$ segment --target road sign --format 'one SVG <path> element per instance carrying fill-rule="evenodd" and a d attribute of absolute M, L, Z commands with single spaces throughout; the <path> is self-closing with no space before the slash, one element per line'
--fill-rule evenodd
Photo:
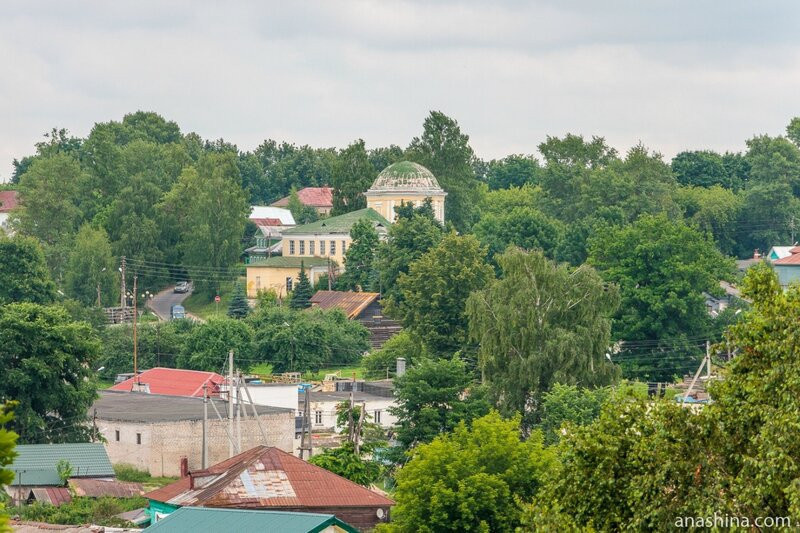
<path fill-rule="evenodd" d="M 215 297 L 215 302 L 218 303 L 222 300 L 221 299 L 219 295 L 218 295 L 216 296 Z"/>

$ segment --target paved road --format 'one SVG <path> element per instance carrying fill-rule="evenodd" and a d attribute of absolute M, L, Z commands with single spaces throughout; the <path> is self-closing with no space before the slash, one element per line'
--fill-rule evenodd
<path fill-rule="evenodd" d="M 147 307 L 153 311 L 161 320 L 169 320 L 172 305 L 180 304 L 191 294 L 191 290 L 187 293 L 173 293 L 173 287 L 169 287 L 155 295 L 151 300 L 147 302 Z"/>

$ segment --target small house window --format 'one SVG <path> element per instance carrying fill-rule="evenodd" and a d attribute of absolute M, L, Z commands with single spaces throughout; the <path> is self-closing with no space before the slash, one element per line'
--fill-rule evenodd
<path fill-rule="evenodd" d="M 302 240 L 300 241 L 299 242 L 299 254 L 301 255 L 305 255 L 305 242 L 306 241 Z"/>
<path fill-rule="evenodd" d="M 293 280 L 291 277 L 287 277 L 286 280 L 286 287 L 287 291 L 292 291 L 293 287 Z"/>
<path fill-rule="evenodd" d="M 289 243 L 289 253 L 290 255 L 294 255 L 295 253 L 295 242 L 294 240 L 290 240 Z"/>
<path fill-rule="evenodd" d="M 309 255 L 313 256 L 314 254 L 315 256 L 315 242 L 314 240 L 310 240 L 309 243 Z"/>
<path fill-rule="evenodd" d="M 261 278 L 260 276 L 256 276 L 256 288 L 258 291 L 261 287 Z"/>
<path fill-rule="evenodd" d="M 346 251 L 346 242 L 344 239 L 341 243 L 342 249 L 342 253 L 343 255 Z"/>
<path fill-rule="evenodd" d="M 136 433 L 136 444 L 139 445 L 141 444 L 141 433 Z"/>
<path fill-rule="evenodd" d="M 330 255 L 335 255 L 336 253 L 336 241 L 332 240 L 330 242 Z"/>
<path fill-rule="evenodd" d="M 115 441 L 119 442 L 120 440 L 120 432 L 119 430 L 115 430 Z"/>
<path fill-rule="evenodd" d="M 374 423 L 380 424 L 381 422 L 381 410 L 374 410 L 373 415 L 373 419 Z"/>
<path fill-rule="evenodd" d="M 315 424 L 322 424 L 322 418 L 323 420 L 322 411 L 317 410 L 316 412 L 315 410 Z"/>
<path fill-rule="evenodd" d="M 326 252 L 325 243 L 323 240 L 319 241 L 319 245 L 320 253 L 321 255 L 325 255 Z"/>

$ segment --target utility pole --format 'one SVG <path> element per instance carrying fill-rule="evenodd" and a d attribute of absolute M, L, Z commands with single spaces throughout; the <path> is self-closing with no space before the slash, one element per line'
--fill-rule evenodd
<path fill-rule="evenodd" d="M 790 220 L 790 224 L 791 240 L 792 245 L 796 245 L 795 238 L 795 220 L 794 215 L 792 215 Z"/>
<path fill-rule="evenodd" d="M 308 457 L 311 458 L 313 453 L 312 446 L 311 432 L 310 413 L 310 387 L 304 387 L 304 406 L 303 423 L 301 436 L 300 457 L 302 460 L 304 457 L 304 452 L 308 451 Z"/>
<path fill-rule="evenodd" d="M 133 355 L 134 377 L 134 390 L 138 391 L 138 385 L 139 381 L 138 376 L 138 359 L 137 324 L 137 279 L 138 277 L 135 273 L 134 277 L 133 292 L 133 309 L 134 313 L 133 318 Z"/>
<path fill-rule="evenodd" d="M 126 296 L 126 257 L 122 255 L 121 260 L 121 306 L 123 309 L 127 307 Z"/>
<path fill-rule="evenodd" d="M 706 378 L 710 380 L 711 374 L 711 368 L 710 347 L 710 341 L 706 339 L 706 364 L 707 362 L 706 369 L 707 367 Z"/>
<path fill-rule="evenodd" d="M 229 350 L 228 371 L 228 431 L 231 438 L 233 434 L 233 359 L 233 350 Z M 234 456 L 234 445 L 232 437 L 229 442 L 229 457 Z"/>
<path fill-rule="evenodd" d="M 208 465 L 208 450 L 207 437 L 208 403 L 207 383 L 203 383 L 203 392 L 204 412 L 202 428 L 202 468 L 206 469 Z"/>
<path fill-rule="evenodd" d="M 237 370 L 236 381 L 236 422 L 237 444 L 237 454 L 242 452 L 242 445 L 241 422 L 242 402 L 240 385 L 241 377 L 241 372 Z"/>
<path fill-rule="evenodd" d="M 354 444 L 354 430 L 355 430 L 353 417 L 354 413 L 354 402 L 355 380 L 355 372 L 353 372 L 351 386 L 349 401 L 348 424 L 348 437 L 350 442 Z"/>

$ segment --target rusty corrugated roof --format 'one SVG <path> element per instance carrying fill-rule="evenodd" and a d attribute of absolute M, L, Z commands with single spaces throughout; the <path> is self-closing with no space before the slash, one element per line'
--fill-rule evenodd
<path fill-rule="evenodd" d="M 241 508 L 385 507 L 395 505 L 393 501 L 333 473 L 273 447 L 259 446 L 202 471 L 196 471 L 174 483 L 144 495 L 149 499 L 181 506 L 197 506 Z M 195 488 L 190 488 L 193 479 Z"/>
<path fill-rule="evenodd" d="M 321 208 L 329 208 L 333 206 L 332 195 L 334 190 L 330 187 L 307 187 L 297 191 L 298 198 L 303 205 Z M 278 207 L 286 207 L 289 202 L 289 195 L 275 202 L 270 205 Z"/>
<path fill-rule="evenodd" d="M 142 495 L 144 491 L 140 483 L 92 479 L 69 479 L 69 485 L 74 491 L 77 496 L 99 497 L 108 496 L 124 498 Z"/>
<path fill-rule="evenodd" d="M 313 305 L 323 309 L 327 309 L 338 308 L 345 312 L 348 318 L 352 319 L 359 315 L 364 309 L 379 297 L 379 293 L 369 292 L 335 291 L 319 290 L 311 297 L 310 301 Z"/>

